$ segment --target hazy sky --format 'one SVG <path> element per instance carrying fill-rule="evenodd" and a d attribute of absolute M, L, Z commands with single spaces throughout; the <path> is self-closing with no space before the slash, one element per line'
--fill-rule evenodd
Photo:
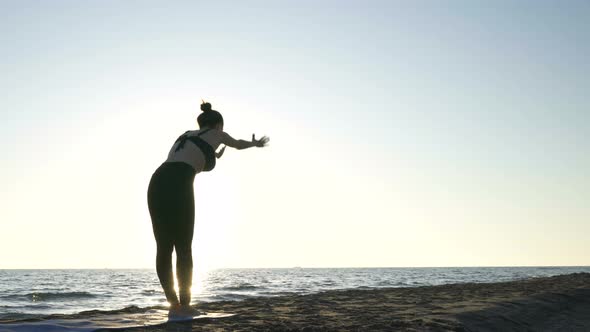
<path fill-rule="evenodd" d="M 185 1 L 0 1 L 0 146 L 1 150 L 0 268 L 84 268 L 154 267 L 155 247 L 145 196 L 150 176 L 166 156 L 177 135 L 195 127 L 201 97 L 224 115 L 226 131 L 236 138 L 249 139 L 252 133 L 272 137 L 268 149 L 228 150 L 213 172 L 199 174 L 195 180 L 196 226 L 193 248 L 197 270 L 218 267 L 295 267 L 547 265 L 590 265 L 590 203 L 590 3 L 586 1 Z"/>

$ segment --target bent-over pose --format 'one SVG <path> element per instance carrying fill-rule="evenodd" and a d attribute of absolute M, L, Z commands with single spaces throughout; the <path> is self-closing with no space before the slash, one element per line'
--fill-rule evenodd
<path fill-rule="evenodd" d="M 159 279 L 172 310 L 190 310 L 193 263 L 192 256 L 192 244 L 194 225 L 194 202 L 193 183 L 195 175 L 203 171 L 210 171 L 215 167 L 216 159 L 222 156 L 226 146 L 241 150 L 252 147 L 264 147 L 269 140 L 266 136 L 256 141 L 254 133 L 251 141 L 241 140 L 236 140 L 223 131 L 223 118 L 220 113 L 212 109 L 210 103 L 204 103 L 200 105 L 203 112 L 197 119 L 200 129 L 186 132 L 177 139 L 171 149 L 166 160 L 152 175 L 148 189 L 148 205 L 157 246 L 156 267 Z M 179 299 L 174 288 L 174 280 L 172 268 L 172 250 L 176 250 L 176 267 L 179 290 Z M 215 152 L 221 144 L 225 145 L 219 152 Z"/>

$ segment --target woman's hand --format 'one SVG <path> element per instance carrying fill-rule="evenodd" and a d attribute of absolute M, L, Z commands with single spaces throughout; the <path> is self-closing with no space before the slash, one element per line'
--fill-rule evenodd
<path fill-rule="evenodd" d="M 216 157 L 217 159 L 221 158 L 221 157 L 224 153 L 226 146 L 224 145 L 219 152 L 216 152 Z"/>
<path fill-rule="evenodd" d="M 264 147 L 268 143 L 270 139 L 268 137 L 264 136 L 260 139 L 258 140 L 255 139 L 255 134 L 252 134 L 252 142 L 253 146 L 260 147 Z"/>

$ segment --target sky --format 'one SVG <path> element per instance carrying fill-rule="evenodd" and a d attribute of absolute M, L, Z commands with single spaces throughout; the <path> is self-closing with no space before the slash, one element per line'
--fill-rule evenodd
<path fill-rule="evenodd" d="M 225 267 L 369 267 L 590 265 L 590 94 L 590 3 L 586 1 L 324 1 L 0 1 L 0 184 L 0 268 L 154 268 L 156 250 L 145 195 L 151 174 L 164 161 L 174 140 L 186 130 L 195 129 L 202 97 L 225 116 L 225 130 L 235 138 L 250 139 L 252 133 L 272 138 L 265 149 L 227 150 L 213 172 L 198 174 L 194 183 L 196 214 L 193 254 L 197 270 Z"/>

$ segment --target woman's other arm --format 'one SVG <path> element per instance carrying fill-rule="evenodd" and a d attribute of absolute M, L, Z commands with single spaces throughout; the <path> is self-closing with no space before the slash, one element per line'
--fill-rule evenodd
<path fill-rule="evenodd" d="M 226 146 L 223 146 L 220 150 L 220 151 L 215 153 L 217 159 L 221 158 L 221 157 L 223 154 L 225 150 Z"/>

